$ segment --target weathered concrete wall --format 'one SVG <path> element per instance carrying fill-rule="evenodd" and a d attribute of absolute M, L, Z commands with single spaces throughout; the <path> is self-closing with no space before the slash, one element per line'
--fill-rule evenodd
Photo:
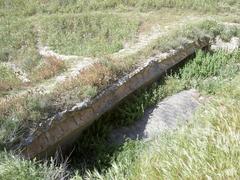
<path fill-rule="evenodd" d="M 45 122 L 30 136 L 21 143 L 22 153 L 25 157 L 32 158 L 37 156 L 42 157 L 51 154 L 59 147 L 63 147 L 72 144 L 81 133 L 85 129 L 103 114 L 109 110 L 130 94 L 139 88 L 148 84 L 157 79 L 170 68 L 177 64 L 193 53 L 198 49 L 205 47 L 209 45 L 209 40 L 207 37 L 195 42 L 189 42 L 184 46 L 166 53 L 162 53 L 148 59 L 148 60 L 143 66 L 138 68 L 134 71 L 122 78 L 117 82 L 108 88 L 95 98 L 90 101 L 84 102 L 77 104 L 70 110 L 66 110 L 57 114 L 52 118 Z"/>

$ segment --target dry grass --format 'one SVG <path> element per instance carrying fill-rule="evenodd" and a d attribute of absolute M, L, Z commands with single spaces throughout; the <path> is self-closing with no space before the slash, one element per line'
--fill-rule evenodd
<path fill-rule="evenodd" d="M 46 180 L 53 180 L 66 179 L 68 175 L 65 164 L 57 165 L 56 161 L 52 159 L 48 162 L 47 161 L 43 162 L 39 162 L 35 160 L 29 161 L 31 160 L 26 160 L 11 153 L 4 152 L 0 152 L 0 179 L 9 180 L 14 180 L 12 179 L 21 180 L 30 180 L 34 179 L 41 180 L 41 179 Z"/>
<path fill-rule="evenodd" d="M 40 65 L 35 68 L 31 75 L 32 80 L 36 81 L 40 81 L 48 79 L 55 76 L 61 72 L 62 72 L 67 69 L 66 68 L 65 62 L 57 59 L 53 57 L 50 57 L 46 59 L 45 57 L 44 61 Z"/>

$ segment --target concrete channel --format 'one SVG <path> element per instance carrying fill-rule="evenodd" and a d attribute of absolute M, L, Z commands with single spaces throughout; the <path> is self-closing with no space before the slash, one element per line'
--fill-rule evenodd
<path fill-rule="evenodd" d="M 102 92 L 96 97 L 90 100 L 76 104 L 72 109 L 60 112 L 53 117 L 42 123 L 36 130 L 36 131 L 20 143 L 19 147 L 21 148 L 23 156 L 30 159 L 36 157 L 45 157 L 51 155 L 59 148 L 65 149 L 72 145 L 85 129 L 91 125 L 96 120 L 102 115 L 117 105 L 121 101 L 136 90 L 149 84 L 157 80 L 170 69 L 182 62 L 188 57 L 194 54 L 199 49 L 207 48 L 210 44 L 210 40 L 207 36 L 196 41 L 189 42 L 184 45 L 184 47 L 180 47 L 175 50 L 172 50 L 166 53 L 158 54 L 149 58 L 144 65 L 125 76 L 121 78 Z"/>

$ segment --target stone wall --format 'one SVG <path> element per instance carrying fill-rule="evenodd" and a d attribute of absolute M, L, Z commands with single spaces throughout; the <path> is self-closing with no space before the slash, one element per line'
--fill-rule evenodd
<path fill-rule="evenodd" d="M 77 104 L 71 109 L 60 112 L 50 119 L 40 125 L 35 132 L 23 141 L 20 145 L 23 156 L 28 158 L 39 157 L 50 155 L 55 152 L 58 147 L 64 148 L 72 144 L 79 136 L 82 132 L 84 130 L 102 115 L 116 105 L 127 96 L 139 88 L 144 86 L 154 81 L 172 67 L 185 59 L 190 55 L 191 55 L 198 49 L 204 48 L 209 45 L 209 38 L 206 37 L 195 42 L 189 42 L 175 50 L 172 50 L 166 53 L 161 53 L 149 58 L 144 65 L 125 76 L 105 90 L 96 97 L 91 100 Z"/>

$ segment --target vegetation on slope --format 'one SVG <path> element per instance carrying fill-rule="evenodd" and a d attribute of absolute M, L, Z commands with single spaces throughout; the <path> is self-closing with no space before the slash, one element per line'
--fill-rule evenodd
<path fill-rule="evenodd" d="M 169 133 L 146 144 L 132 142 L 125 144 L 122 151 L 112 163 L 110 168 L 106 170 L 106 172 L 102 174 L 96 171 L 87 175 L 88 178 L 105 179 L 167 179 L 183 178 L 184 179 L 211 178 L 215 179 L 238 178 L 240 169 L 239 162 L 240 148 L 239 139 L 239 122 L 240 116 L 238 106 L 239 108 L 239 99 L 234 99 L 238 95 L 239 98 L 239 88 L 235 84 L 240 80 L 239 77 L 223 88 L 229 88 L 229 84 L 232 90 L 231 93 L 227 92 L 218 93 L 219 96 L 225 96 L 225 98 L 215 97 L 211 104 L 207 106 L 195 116 L 194 121 L 186 127 L 174 132 Z M 80 179 L 78 176 L 73 179 Z"/>
<path fill-rule="evenodd" d="M 232 36 L 240 36 L 240 29 L 236 28 L 226 27 L 214 21 L 210 21 L 206 20 L 199 23 L 195 23 L 188 25 L 184 28 L 180 30 L 176 30 L 170 31 L 168 35 L 161 37 L 141 51 L 134 54 L 130 56 L 122 58 L 116 58 L 108 56 L 103 58 L 99 63 L 95 63 L 92 67 L 84 71 L 77 77 L 63 83 L 57 85 L 51 95 L 53 97 L 59 97 L 58 102 L 55 101 L 55 103 L 61 105 L 61 107 L 71 105 L 76 99 L 77 101 L 75 103 L 80 100 L 94 96 L 108 85 L 115 81 L 125 74 L 129 73 L 130 71 L 138 66 L 139 62 L 142 62 L 152 55 L 162 52 L 167 52 L 171 49 L 176 49 L 182 46 L 184 47 L 188 41 L 196 41 L 200 40 L 205 37 L 212 39 L 219 35 L 228 39 Z M 87 93 L 86 89 L 90 89 L 90 94 Z M 92 93 L 92 89 L 94 89 L 95 94 Z"/>
<path fill-rule="evenodd" d="M 39 49 L 44 46 L 48 46 L 53 50 L 61 54 L 71 55 L 92 56 L 98 56 L 119 51 L 123 46 L 126 41 L 133 41 L 138 30 L 140 23 L 137 17 L 131 19 L 126 16 L 116 15 L 109 13 L 87 13 L 85 14 L 75 15 L 71 14 L 67 15 L 39 16 L 31 18 L 5 17 L 0 19 L 0 38 L 1 42 L 0 47 L 0 66 L 5 63 L 14 64 L 28 74 L 29 78 L 32 82 L 32 84 L 38 81 L 51 78 L 64 70 L 61 66 L 66 66 L 65 62 L 53 63 L 53 59 L 42 57 L 39 53 Z M 0 91 L 13 89 L 18 87 L 17 85 L 22 84 L 23 88 L 25 83 L 12 83 L 10 88 L 0 89 Z M 37 71 L 38 76 L 34 75 Z"/>
<path fill-rule="evenodd" d="M 14 179 L 19 180 L 31 180 L 35 179 L 40 180 L 54 180 L 63 179 L 67 177 L 68 175 L 68 171 L 67 173 L 66 168 L 63 163 L 63 165 L 58 165 L 58 167 L 54 161 L 55 160 L 52 160 L 48 162 L 41 162 L 41 163 L 35 160 L 29 161 L 30 160 L 25 160 L 14 155 L 10 153 L 4 152 L 0 152 L 0 179 L 5 180 L 10 180 Z"/>
<path fill-rule="evenodd" d="M 238 108 L 240 101 L 239 96 L 240 90 L 238 84 L 240 77 L 240 69 L 239 65 L 240 59 L 240 53 L 239 51 L 229 55 L 223 52 L 214 53 L 213 55 L 199 52 L 194 60 L 185 65 L 178 73 L 166 77 L 164 84 L 159 85 L 155 85 L 147 91 L 138 93 L 131 99 L 127 101 L 111 113 L 105 116 L 90 128 L 79 141 L 78 148 L 73 158 L 79 166 L 80 172 L 86 172 L 84 168 L 97 168 L 93 171 L 88 171 L 85 178 L 110 179 L 161 179 L 176 178 L 180 177 L 185 178 L 231 178 L 239 176 L 239 136 L 238 138 L 240 114 Z M 123 147 L 118 148 L 109 146 L 107 142 L 107 137 L 110 131 L 115 128 L 130 124 L 141 116 L 146 108 L 154 104 L 167 95 L 175 93 L 181 90 L 190 88 L 196 88 L 207 97 L 211 95 L 207 103 L 196 115 L 188 125 L 172 132 L 167 132 L 150 142 L 132 141 L 126 142 Z M 82 162 L 74 159 L 86 160 L 85 163 L 90 163 L 92 166 L 85 166 Z M 76 175 L 73 179 L 81 179 L 80 175 Z M 97 159 L 85 158 L 87 152 L 87 157 L 94 157 Z"/>
<path fill-rule="evenodd" d="M 223 35 L 226 29 L 221 25 L 213 21 L 203 21 L 203 22 L 189 26 L 182 30 L 178 30 L 165 37 L 162 37 L 140 54 L 121 60 L 115 59 L 104 59 L 99 63 L 94 64 L 93 66 L 85 70 L 78 76 L 56 86 L 54 90 L 51 93 L 43 95 L 41 92 L 33 94 L 29 93 L 23 96 L 6 99 L 0 99 L 0 112 L 2 115 L 0 118 L 1 122 L 0 127 L 1 134 L 0 139 L 0 143 L 5 144 L 14 144 L 19 141 L 24 134 L 28 133 L 34 129 L 38 124 L 38 123 L 43 121 L 50 117 L 55 113 L 69 107 L 82 100 L 93 97 L 111 83 L 115 81 L 125 73 L 129 72 L 136 66 L 138 62 L 147 58 L 154 52 L 164 52 L 170 49 L 179 47 L 180 46 L 184 46 L 185 42 L 200 39 L 205 36 L 214 37 L 218 35 Z M 229 32 L 228 36 L 239 34 L 239 29 L 235 29 Z"/>
<path fill-rule="evenodd" d="M 85 132 L 83 137 L 79 141 L 77 150 L 73 155 L 71 162 L 75 161 L 73 166 L 78 170 L 72 179 L 81 179 L 79 172 L 86 178 L 109 179 L 127 179 L 164 178 L 176 178 L 180 176 L 183 178 L 195 178 L 200 177 L 205 178 L 209 177 L 222 178 L 238 177 L 239 167 L 238 163 L 239 151 L 239 123 L 240 115 L 238 109 L 240 102 L 240 90 L 238 84 L 240 77 L 240 51 L 229 54 L 221 52 L 212 54 L 199 52 L 195 58 L 187 64 L 178 72 L 166 77 L 164 81 L 160 84 L 156 84 L 147 91 L 142 90 L 126 101 L 113 111 L 106 115 L 89 129 Z M 188 126 L 181 128 L 174 132 L 169 132 L 147 143 L 131 141 L 127 142 L 121 148 L 108 146 L 106 143 L 107 136 L 111 129 L 121 126 L 130 124 L 141 116 L 146 108 L 153 105 L 161 99 L 178 91 L 191 88 L 195 88 L 207 96 L 211 95 L 209 103 L 200 110 Z M 0 166 L 0 177 L 7 179 L 14 177 L 18 177 L 18 179 L 29 179 L 33 178 L 44 179 L 57 179 L 69 175 L 64 166 L 56 166 L 54 162 L 47 164 L 41 163 L 34 161 L 23 160 L 15 156 L 2 151 L 0 157 L 1 161 Z M 84 159 L 86 164 L 93 163 L 90 167 L 82 164 Z M 93 167 L 97 168 L 93 171 L 85 172 L 89 167 L 91 171 Z"/>
<path fill-rule="evenodd" d="M 238 85 L 239 79 L 239 52 L 229 55 L 220 53 L 209 55 L 198 54 L 196 62 L 188 65 L 177 75 L 168 77 L 162 85 L 156 85 L 147 92 L 143 92 L 134 96 L 131 100 L 126 102 L 113 112 L 103 117 L 104 129 L 101 123 L 92 127 L 87 132 L 88 137 L 83 136 L 78 146 L 77 157 L 83 158 L 83 150 L 87 149 L 89 153 L 84 156 L 93 155 L 93 159 L 85 163 L 91 163 L 98 158 L 99 162 L 92 164 L 98 170 L 88 173 L 87 178 L 142 178 L 149 177 L 154 179 L 156 176 L 166 178 L 181 176 L 190 178 L 205 177 L 238 177 L 239 168 L 238 164 L 239 150 L 238 128 L 239 114 L 238 107 L 240 94 Z M 193 10 L 210 14 L 229 13 L 239 14 L 240 4 L 239 0 L 206 0 L 202 1 L 190 0 L 118 0 L 69 0 L 53 0 L 49 1 L 31 0 L 0 0 L 0 95 L 4 95 L 9 90 L 21 88 L 30 86 L 21 82 L 11 68 L 5 63 L 15 64 L 28 74 L 30 79 L 34 83 L 51 78 L 65 69 L 65 64 L 60 64 L 53 59 L 44 59 L 39 54 L 37 46 L 42 42 L 60 53 L 94 56 L 100 56 L 115 52 L 122 48 L 125 41 L 132 41 L 139 28 L 141 20 L 136 14 L 140 12 L 148 12 L 154 10 L 161 10 L 156 13 L 163 13 L 163 8 L 173 8 L 177 11 Z M 8 144 L 13 144 L 19 141 L 25 133 L 29 132 L 40 122 L 46 119 L 56 112 L 83 99 L 93 97 L 107 85 L 132 69 L 138 61 L 146 58 L 159 51 L 165 51 L 183 45 L 187 41 L 200 38 L 206 34 L 212 37 L 220 34 L 225 40 L 232 36 L 240 36 L 239 30 L 234 28 L 229 30 L 209 20 L 197 26 L 188 27 L 182 31 L 175 31 L 167 37 L 161 38 L 142 51 L 124 59 L 115 59 L 110 56 L 102 58 L 102 62 L 83 72 L 85 78 L 79 77 L 59 86 L 48 96 L 44 96 L 39 92 L 30 92 L 25 96 L 0 99 L 0 179 L 58 179 L 69 176 L 64 166 L 57 166 L 54 162 L 42 163 L 25 160 L 4 150 Z M 214 96 L 213 101 L 196 116 L 196 121 L 186 127 L 155 140 L 148 145 L 140 142 L 129 142 L 115 152 L 116 148 L 107 149 L 104 144 L 107 133 L 113 128 L 129 124 L 141 116 L 146 108 L 166 96 L 184 89 L 194 87 L 205 93 Z M 88 167 L 81 165 L 80 171 L 83 175 Z M 74 179 L 81 179 L 77 172 Z M 240 22 L 237 15 L 236 21 Z M 134 12 L 134 16 L 128 12 Z M 109 124 L 112 120 L 115 124 Z"/>

